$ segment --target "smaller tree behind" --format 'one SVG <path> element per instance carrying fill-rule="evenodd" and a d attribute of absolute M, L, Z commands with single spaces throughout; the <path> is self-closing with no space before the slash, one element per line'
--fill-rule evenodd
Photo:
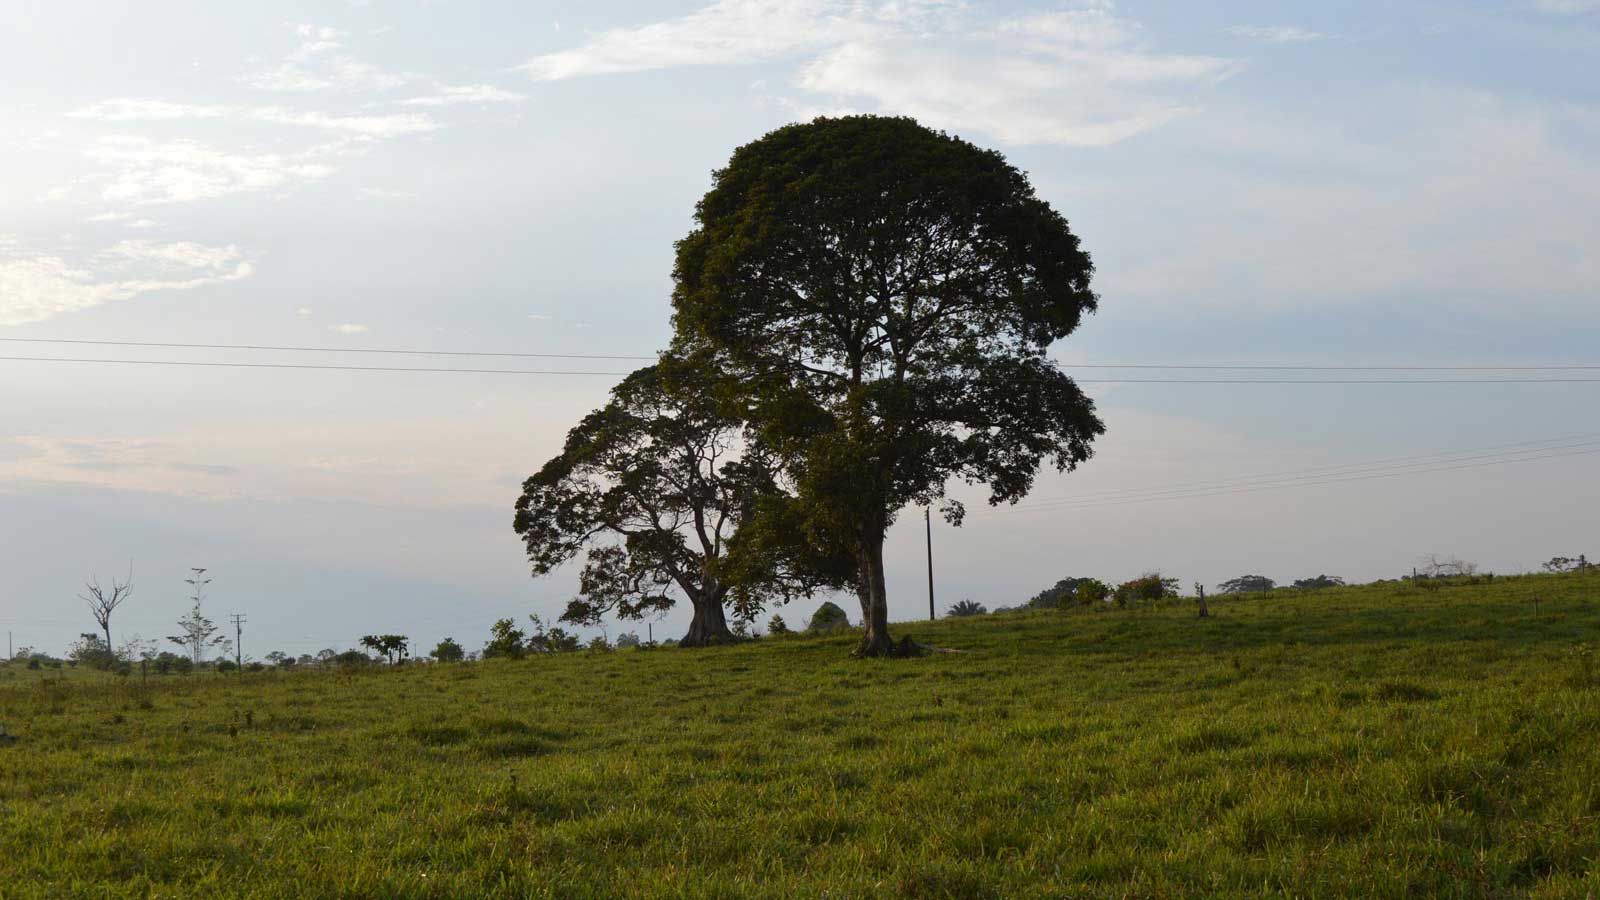
<path fill-rule="evenodd" d="M 219 629 L 213 621 L 203 615 L 201 610 L 206 587 L 212 580 L 203 577 L 207 570 L 203 568 L 191 568 L 192 577 L 185 580 L 195 590 L 190 598 L 194 605 L 189 613 L 178 620 L 179 634 L 167 636 L 168 641 L 183 647 L 193 666 L 204 664 L 206 651 L 210 648 L 221 648 L 224 652 L 232 644 L 222 635 L 218 634 Z"/>
<path fill-rule="evenodd" d="M 947 617 L 967 617 L 985 614 L 988 610 L 985 606 L 969 599 L 963 599 L 950 607 L 947 611 Z"/>
<path fill-rule="evenodd" d="M 452 638 L 446 637 L 438 643 L 434 649 L 428 655 L 439 662 L 458 662 L 464 659 L 465 655 L 464 648 Z"/>
<path fill-rule="evenodd" d="M 1310 590 L 1344 586 L 1347 582 L 1341 577 L 1322 574 L 1314 577 L 1295 580 L 1292 585 L 1295 589 Z"/>
<path fill-rule="evenodd" d="M 1235 594 L 1272 591 L 1276 585 L 1272 579 L 1262 575 L 1243 575 L 1224 582 L 1218 586 L 1218 594 Z"/>
<path fill-rule="evenodd" d="M 1086 578 L 1078 581 L 1075 592 L 1076 601 L 1082 606 L 1094 606 L 1104 602 L 1112 594 L 1112 589 L 1105 583 L 1095 578 Z"/>

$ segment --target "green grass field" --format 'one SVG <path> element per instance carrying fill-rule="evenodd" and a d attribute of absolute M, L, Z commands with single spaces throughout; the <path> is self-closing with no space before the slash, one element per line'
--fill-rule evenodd
<path fill-rule="evenodd" d="M 1592 897 L 1600 894 L 1600 660 L 1600 575 L 1511 578 L 1428 591 L 1397 583 L 1213 602 L 1213 619 L 1197 620 L 1190 605 L 1101 612 L 1034 612 L 899 626 L 923 641 L 970 652 L 903 660 L 851 661 L 852 636 L 783 639 L 705 651 L 651 650 L 345 673 L 320 671 L 132 678 L 0 669 L 0 717 L 21 740 L 0 748 L 0 897 L 1216 897 Z"/>

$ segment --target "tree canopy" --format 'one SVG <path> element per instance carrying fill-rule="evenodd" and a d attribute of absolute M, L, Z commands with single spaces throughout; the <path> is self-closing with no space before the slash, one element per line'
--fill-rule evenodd
<path fill-rule="evenodd" d="M 705 364 L 668 360 L 632 373 L 612 391 L 611 401 L 569 432 L 563 451 L 527 480 L 516 506 L 514 529 L 523 537 L 534 574 L 543 576 L 587 550 L 578 597 L 569 602 L 562 620 L 592 626 L 609 614 L 634 620 L 670 609 L 681 594 L 693 605 L 693 620 L 681 645 L 696 646 L 732 639 L 724 606 L 732 604 L 745 619 L 767 605 L 810 590 L 810 582 L 776 566 L 749 573 L 736 586 L 718 572 L 734 536 L 761 498 L 777 490 L 766 458 L 743 440 L 740 418 L 718 408 L 715 372 Z"/>
<path fill-rule="evenodd" d="M 762 513 L 782 516 L 823 555 L 849 554 L 865 627 L 860 654 L 891 653 L 882 552 L 884 534 L 904 505 L 940 503 L 949 477 L 989 485 L 991 503 L 1013 502 L 1026 494 L 1045 459 L 1067 471 L 1091 456 L 1090 442 L 1104 431 L 1091 402 L 1045 354 L 1052 343 L 1070 334 L 1098 302 L 1089 285 L 1093 266 L 1063 217 L 1036 196 L 1026 177 L 1000 155 L 905 119 L 856 116 L 787 126 L 737 150 L 696 209 L 696 228 L 678 244 L 673 301 L 678 342 L 709 347 L 726 366 L 733 397 L 756 437 L 780 465 L 791 493 Z M 959 525 L 963 509 L 945 501 L 945 518 Z"/>
<path fill-rule="evenodd" d="M 1232 579 L 1228 580 L 1218 585 L 1218 594 L 1234 594 L 1271 591 L 1276 585 L 1274 580 L 1262 575 L 1242 575 Z"/>

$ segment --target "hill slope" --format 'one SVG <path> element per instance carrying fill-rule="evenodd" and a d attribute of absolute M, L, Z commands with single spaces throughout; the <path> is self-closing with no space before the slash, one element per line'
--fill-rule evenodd
<path fill-rule="evenodd" d="M 1600 670 L 1587 648 L 1600 642 L 1600 575 L 1515 578 L 1429 591 L 1393 584 L 1217 601 L 1207 621 L 1185 606 L 1091 613 L 1032 613 L 900 626 L 925 641 L 972 652 L 909 660 L 849 661 L 850 637 L 774 640 L 706 651 L 654 650 L 352 673 L 272 673 L 55 683 L 18 667 L 0 671 L 0 716 L 22 740 L 0 750 L 0 893 L 9 896 L 509 896 L 838 897 L 1219 896 L 1582 896 L 1600 893 Z"/>

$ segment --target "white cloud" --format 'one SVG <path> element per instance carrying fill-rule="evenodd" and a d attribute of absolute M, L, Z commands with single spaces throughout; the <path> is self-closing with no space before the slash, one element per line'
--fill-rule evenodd
<path fill-rule="evenodd" d="M 1221 81 L 1237 70 L 1236 62 L 1218 57 L 1156 54 L 1136 41 L 1136 26 L 1099 9 L 1082 9 L 1003 22 L 993 27 L 942 36 L 854 41 L 832 49 L 803 68 L 796 83 L 813 93 L 870 101 L 875 111 L 910 115 L 934 126 L 982 131 L 1008 143 L 1105 147 L 1197 110 L 1188 95 L 1193 87 Z"/>
<path fill-rule="evenodd" d="M 118 98 L 105 101 L 69 114 L 76 117 L 118 122 L 142 120 L 162 120 L 234 118 L 320 129 L 368 138 L 386 138 L 435 130 L 439 125 L 424 113 L 405 113 L 374 115 L 344 115 L 274 106 L 244 107 L 194 106 L 157 100 Z"/>
<path fill-rule="evenodd" d="M 528 314 L 526 318 L 536 321 L 550 321 L 552 317 L 542 314 Z"/>
<path fill-rule="evenodd" d="M 1346 303 L 1425 302 L 1442 308 L 1504 310 L 1516 307 L 1594 317 L 1594 285 L 1600 284 L 1600 259 L 1591 251 L 1600 241 L 1600 161 L 1588 150 L 1600 136 L 1600 121 L 1562 104 L 1538 104 L 1464 91 L 1396 89 L 1306 111 L 1229 115 L 1205 130 L 1205 151 L 1239 160 L 1238 167 L 1197 182 L 1155 174 L 1150 184 L 1119 187 L 1142 198 L 1137 213 L 1113 211 L 1101 229 L 1124 234 L 1119 251 L 1100 253 L 1105 293 L 1137 302 L 1180 302 L 1184 308 L 1285 309 Z M 1345 125 L 1377 110 L 1388 120 L 1405 123 L 1402 130 L 1375 143 Z"/>
<path fill-rule="evenodd" d="M 1240 26 L 1228 27 L 1227 32 L 1235 36 L 1268 43 L 1301 43 L 1329 39 L 1332 35 L 1308 29 L 1298 25 L 1280 26 Z"/>
<path fill-rule="evenodd" d="M 296 308 L 296 315 L 300 317 L 308 317 L 313 314 L 313 310 L 304 306 Z"/>
<path fill-rule="evenodd" d="M 871 13 L 859 5 L 839 0 L 721 0 L 678 19 L 631 28 L 617 28 L 600 33 L 580 48 L 539 56 L 518 67 L 537 79 L 550 81 L 593 75 L 645 71 L 677 67 L 752 63 L 798 53 L 869 33 Z"/>
<path fill-rule="evenodd" d="M 302 24 L 294 27 L 294 32 L 300 40 L 298 46 L 287 54 L 281 64 L 245 77 L 244 83 L 257 89 L 281 92 L 358 91 L 382 91 L 397 88 L 415 80 L 416 76 L 406 73 L 391 72 L 335 51 L 344 50 L 344 32 L 328 27 Z"/>
<path fill-rule="evenodd" d="M 20 325 L 158 291 L 193 289 L 248 278 L 255 270 L 236 246 L 217 247 L 188 242 L 164 244 L 146 241 L 124 241 L 92 257 L 86 265 L 74 265 L 56 254 L 11 254 L 0 257 L 0 325 Z"/>
<path fill-rule="evenodd" d="M 231 112 L 225 107 L 177 103 L 157 99 L 139 98 L 113 98 L 67 113 L 68 117 L 110 122 L 120 122 L 138 120 L 167 120 L 219 118 Z"/>
<path fill-rule="evenodd" d="M 300 156 L 228 153 L 190 140 L 158 141 L 136 136 L 116 136 L 102 139 L 88 150 L 86 156 L 113 168 L 102 194 L 108 200 L 138 205 L 190 202 L 237 194 L 277 189 L 299 182 L 325 177 L 335 170 L 329 165 Z"/>
<path fill-rule="evenodd" d="M 316 128 L 359 137 L 380 139 L 431 131 L 438 129 L 438 124 L 426 115 L 412 113 L 377 115 L 334 115 L 313 111 L 300 111 L 276 107 L 252 109 L 249 116 L 259 121 Z"/>
<path fill-rule="evenodd" d="M 90 217 L 87 221 L 97 223 L 106 223 L 122 221 L 132 218 L 131 213 L 121 212 L 103 212 Z"/>
<path fill-rule="evenodd" d="M 980 130 L 1007 142 L 1099 146 L 1115 143 L 1196 110 L 1192 92 L 1237 72 L 1237 61 L 1209 56 L 1158 53 L 1146 44 L 1136 23 L 1115 15 L 1109 3 L 1089 3 L 1057 12 L 1003 20 L 976 18 L 965 5 L 935 1 L 868 4 L 813 0 L 721 0 L 679 19 L 604 32 L 578 48 L 538 57 L 519 67 L 536 79 L 550 81 L 586 76 L 691 66 L 743 64 L 794 57 L 804 59 L 794 85 L 826 102 L 784 100 L 800 114 L 847 110 L 862 101 L 873 111 L 911 115 L 943 128 Z"/>
<path fill-rule="evenodd" d="M 525 95 L 519 94 L 490 85 L 441 86 L 431 94 L 412 98 L 400 101 L 403 105 L 437 107 L 459 105 L 485 105 L 497 103 L 517 102 L 526 99 Z"/>
<path fill-rule="evenodd" d="M 354 323 L 346 323 L 330 326 L 330 330 L 336 333 L 344 335 L 355 335 L 367 333 L 369 329 L 367 325 Z"/>

